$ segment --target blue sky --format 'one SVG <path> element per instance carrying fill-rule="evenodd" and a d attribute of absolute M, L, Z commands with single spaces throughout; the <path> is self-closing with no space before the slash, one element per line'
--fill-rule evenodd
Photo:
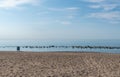
<path fill-rule="evenodd" d="M 0 0 L 0 39 L 120 39 L 120 0 Z"/>

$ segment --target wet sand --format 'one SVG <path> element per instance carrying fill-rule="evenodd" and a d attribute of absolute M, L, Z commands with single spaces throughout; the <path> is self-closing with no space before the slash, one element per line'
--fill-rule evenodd
<path fill-rule="evenodd" d="M 91 53 L 73 52 L 0 52 L 0 77 L 120 77 L 120 54 L 99 53 Z"/>

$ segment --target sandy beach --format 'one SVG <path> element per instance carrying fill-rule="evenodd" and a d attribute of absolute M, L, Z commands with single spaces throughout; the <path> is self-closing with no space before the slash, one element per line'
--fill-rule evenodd
<path fill-rule="evenodd" d="M 120 54 L 101 53 L 91 53 L 73 52 L 0 52 L 0 77 L 120 77 Z"/>

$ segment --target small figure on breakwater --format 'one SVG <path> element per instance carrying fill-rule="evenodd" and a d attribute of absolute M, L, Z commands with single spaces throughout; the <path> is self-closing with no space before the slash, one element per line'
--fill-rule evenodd
<path fill-rule="evenodd" d="M 17 46 L 17 51 L 20 51 L 20 46 Z"/>

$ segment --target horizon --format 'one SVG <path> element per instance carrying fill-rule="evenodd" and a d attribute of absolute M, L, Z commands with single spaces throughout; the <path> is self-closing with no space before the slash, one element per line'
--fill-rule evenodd
<path fill-rule="evenodd" d="M 3 40 L 50 40 L 65 40 L 89 39 L 120 39 L 120 8 L 120 1 L 118 0 L 69 0 L 71 1 L 67 0 L 0 0 L 0 39 Z"/>

